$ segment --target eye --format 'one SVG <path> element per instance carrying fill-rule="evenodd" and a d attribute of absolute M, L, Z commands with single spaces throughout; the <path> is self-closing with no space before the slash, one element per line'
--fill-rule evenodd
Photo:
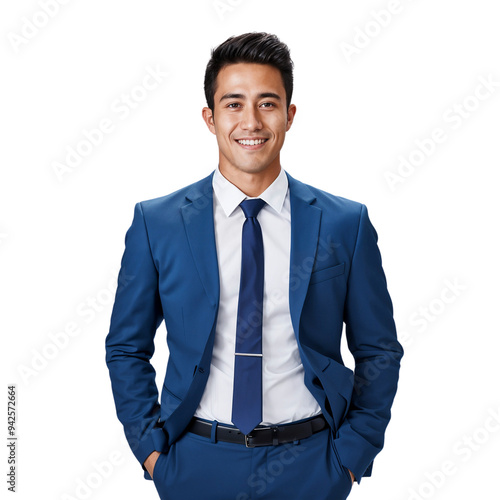
<path fill-rule="evenodd" d="M 265 102 L 261 104 L 262 107 L 269 108 L 275 107 L 275 104 L 271 102 Z"/>
<path fill-rule="evenodd" d="M 240 106 L 240 104 L 238 103 L 230 103 L 226 106 L 229 108 L 234 109 Z"/>

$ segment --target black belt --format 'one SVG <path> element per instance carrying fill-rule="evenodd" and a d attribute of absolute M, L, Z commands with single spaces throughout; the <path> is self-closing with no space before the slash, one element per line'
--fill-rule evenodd
<path fill-rule="evenodd" d="M 221 441 L 242 444 L 249 448 L 282 444 L 306 438 L 326 428 L 328 425 L 323 415 L 322 415 L 297 423 L 255 428 L 250 434 L 246 435 L 234 427 L 228 427 L 221 424 L 217 424 L 216 433 L 216 440 Z M 212 428 L 212 423 L 197 418 L 193 418 L 187 428 L 188 431 L 204 437 L 211 438 Z"/>

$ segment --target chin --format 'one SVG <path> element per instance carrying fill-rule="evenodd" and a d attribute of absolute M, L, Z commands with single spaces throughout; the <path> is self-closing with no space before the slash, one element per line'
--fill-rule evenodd
<path fill-rule="evenodd" d="M 241 163 L 235 162 L 234 164 L 239 170 L 250 173 L 256 173 L 264 171 L 271 168 L 272 162 L 265 162 L 265 163 L 254 161 L 255 162 L 250 162 L 242 162 Z"/>
<path fill-rule="evenodd" d="M 256 174 L 264 171 L 268 169 L 269 167 L 268 165 L 262 166 L 258 165 L 260 166 L 254 166 L 242 167 L 238 168 L 243 172 L 251 174 Z"/>

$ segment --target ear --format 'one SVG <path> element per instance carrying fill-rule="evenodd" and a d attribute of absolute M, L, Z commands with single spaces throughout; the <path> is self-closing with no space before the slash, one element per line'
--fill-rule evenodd
<path fill-rule="evenodd" d="M 210 131 L 215 135 L 216 134 L 213 113 L 211 109 L 205 106 L 202 110 L 202 117 Z"/>
<path fill-rule="evenodd" d="M 287 112 L 287 121 L 286 130 L 287 132 L 290 128 L 293 122 L 295 114 L 296 114 L 296 107 L 294 104 L 290 104 L 290 105 Z"/>

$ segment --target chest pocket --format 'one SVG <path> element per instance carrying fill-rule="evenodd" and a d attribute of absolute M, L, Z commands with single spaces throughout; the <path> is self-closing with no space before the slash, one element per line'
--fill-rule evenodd
<path fill-rule="evenodd" d="M 345 262 L 337 265 L 326 268 L 312 273 L 309 285 L 312 285 L 320 282 L 325 281 L 338 276 L 344 274 L 345 270 Z"/>

